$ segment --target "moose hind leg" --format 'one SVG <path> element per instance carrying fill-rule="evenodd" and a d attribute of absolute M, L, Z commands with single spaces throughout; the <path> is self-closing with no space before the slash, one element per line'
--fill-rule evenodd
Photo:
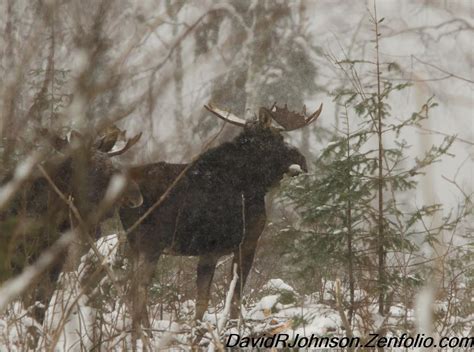
<path fill-rule="evenodd" d="M 211 255 L 204 255 L 199 257 L 199 260 L 197 270 L 197 292 L 196 309 L 195 318 L 197 321 L 202 319 L 207 309 L 209 300 L 210 293 L 210 289 L 216 266 L 218 257 Z"/>

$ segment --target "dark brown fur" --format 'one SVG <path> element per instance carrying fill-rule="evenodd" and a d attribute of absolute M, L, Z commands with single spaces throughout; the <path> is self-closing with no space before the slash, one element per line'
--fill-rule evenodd
<path fill-rule="evenodd" d="M 226 254 L 234 253 L 234 262 L 237 266 L 239 278 L 234 294 L 232 317 L 238 317 L 240 301 L 240 288 L 244 286 L 253 261 L 258 241 L 266 223 L 265 202 L 264 198 L 267 191 L 278 183 L 292 164 L 299 164 L 304 171 L 306 167 L 305 158 L 293 147 L 285 143 L 281 134 L 275 129 L 264 126 L 260 123 L 248 123 L 243 132 L 232 141 L 223 144 L 202 154 L 189 168 L 161 204 L 133 231 L 129 234 L 129 242 L 143 265 L 135 275 L 143 277 L 134 283 L 141 294 L 146 293 L 146 287 L 150 282 L 159 257 L 164 252 L 176 255 L 198 256 L 196 318 L 201 320 L 207 308 L 210 288 L 218 258 Z M 134 209 L 120 209 L 120 216 L 125 228 L 132 226 L 164 193 L 187 165 L 160 162 L 132 168 L 132 177 L 139 185 L 145 200 L 142 206 Z M 134 319 L 143 319 L 146 301 L 145 297 L 138 297 Z"/>

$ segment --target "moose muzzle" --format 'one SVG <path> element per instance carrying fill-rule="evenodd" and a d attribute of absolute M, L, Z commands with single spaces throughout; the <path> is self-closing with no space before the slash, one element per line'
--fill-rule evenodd
<path fill-rule="evenodd" d="M 299 164 L 293 164 L 289 166 L 288 171 L 288 175 L 292 176 L 296 176 L 301 174 L 305 171 L 302 168 Z"/>

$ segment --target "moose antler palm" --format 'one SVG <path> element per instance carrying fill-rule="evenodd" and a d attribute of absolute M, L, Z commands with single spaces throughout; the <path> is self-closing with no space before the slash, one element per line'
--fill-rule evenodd
<path fill-rule="evenodd" d="M 314 113 L 309 116 L 306 115 L 306 106 L 303 107 L 302 113 L 298 113 L 291 111 L 289 111 L 286 104 L 283 108 L 278 107 L 276 104 L 268 111 L 274 120 L 286 131 L 291 131 L 302 128 L 310 124 L 315 121 L 320 115 L 322 111 L 323 104 L 321 103 L 318 109 Z M 266 110 L 266 108 L 262 108 Z"/>
<path fill-rule="evenodd" d="M 315 121 L 320 115 L 322 111 L 323 103 L 319 107 L 314 113 L 309 116 L 306 115 L 306 106 L 303 107 L 303 111 L 300 113 L 288 110 L 287 105 L 282 108 L 278 107 L 276 103 L 269 109 L 262 106 L 259 110 L 259 122 L 264 125 L 270 125 L 272 119 L 281 126 L 280 131 L 291 131 L 302 128 Z M 210 104 L 203 106 L 209 111 L 221 119 L 232 124 L 242 127 L 246 124 L 245 120 L 227 111 L 220 109 L 209 103 Z"/>

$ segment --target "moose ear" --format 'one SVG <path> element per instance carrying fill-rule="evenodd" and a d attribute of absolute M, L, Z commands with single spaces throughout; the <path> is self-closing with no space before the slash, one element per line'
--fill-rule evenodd
<path fill-rule="evenodd" d="M 272 112 L 268 109 L 263 107 L 259 109 L 259 121 L 262 126 L 266 128 L 270 127 L 272 122 L 273 117 Z"/>
<path fill-rule="evenodd" d="M 45 128 L 39 128 L 38 131 L 39 135 L 43 138 L 47 140 L 53 148 L 57 151 L 61 151 L 65 149 L 68 145 L 68 141 L 67 138 L 61 138 L 60 136 L 53 132 Z"/>

